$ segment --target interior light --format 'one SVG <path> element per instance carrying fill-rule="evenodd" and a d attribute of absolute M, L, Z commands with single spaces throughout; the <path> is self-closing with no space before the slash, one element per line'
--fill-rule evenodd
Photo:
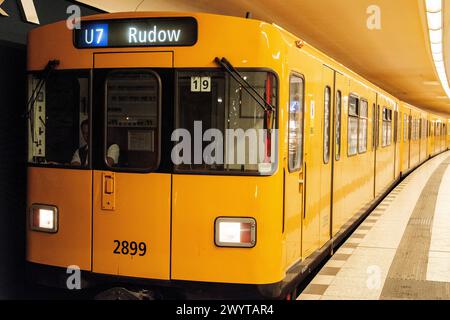
<path fill-rule="evenodd" d="M 433 60 L 436 62 L 443 61 L 443 57 L 442 53 L 436 53 L 438 54 L 433 54 Z"/>
<path fill-rule="evenodd" d="M 436 67 L 440 69 L 445 70 L 445 66 L 443 61 L 436 61 L 435 63 Z"/>
<path fill-rule="evenodd" d="M 426 8 L 428 12 L 434 12 L 441 11 L 442 9 L 442 4 L 441 0 L 426 0 Z"/>
<path fill-rule="evenodd" d="M 442 0 L 425 0 L 426 8 L 426 13 L 429 32 L 430 46 L 435 66 L 436 71 L 442 87 L 446 94 L 450 99 L 450 89 L 446 72 L 443 56 L 443 40 L 442 19 L 443 21 L 442 12 Z"/>
<path fill-rule="evenodd" d="M 431 50 L 433 54 L 437 54 L 442 53 L 442 44 L 440 43 L 437 44 L 431 43 Z"/>
<path fill-rule="evenodd" d="M 427 16 L 429 29 L 433 30 L 437 30 L 442 28 L 442 12 L 440 11 L 436 12 L 427 12 Z"/>
<path fill-rule="evenodd" d="M 439 30 L 430 30 L 429 35 L 430 35 L 430 39 L 431 43 L 436 44 L 438 43 L 442 43 L 442 29 L 437 29 Z"/>

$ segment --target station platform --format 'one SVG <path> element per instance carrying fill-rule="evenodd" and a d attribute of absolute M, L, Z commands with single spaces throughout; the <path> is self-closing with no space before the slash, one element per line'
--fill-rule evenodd
<path fill-rule="evenodd" d="M 418 300 L 450 300 L 450 150 L 429 160 L 409 175 L 378 205 L 321 269 L 296 300 Z"/>

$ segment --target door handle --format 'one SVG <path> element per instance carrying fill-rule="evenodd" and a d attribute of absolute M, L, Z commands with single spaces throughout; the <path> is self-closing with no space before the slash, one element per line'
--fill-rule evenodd
<path fill-rule="evenodd" d="M 113 194 L 114 192 L 114 179 L 113 177 L 109 175 L 105 175 L 104 181 L 105 185 L 105 189 L 104 189 L 106 194 Z"/>
<path fill-rule="evenodd" d="M 105 171 L 102 175 L 102 210 L 109 210 L 113 211 L 115 208 L 115 174 L 111 172 L 112 173 L 105 173 Z"/>

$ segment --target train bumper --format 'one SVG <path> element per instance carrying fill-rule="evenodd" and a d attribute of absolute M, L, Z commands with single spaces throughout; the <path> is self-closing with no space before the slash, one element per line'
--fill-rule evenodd
<path fill-rule="evenodd" d="M 111 288 L 125 288 L 130 291 L 145 289 L 155 293 L 156 298 L 167 299 L 266 299 L 279 299 L 281 296 L 283 282 L 271 284 L 257 285 L 201 282 L 170 280 L 158 280 L 106 275 L 81 270 L 79 279 L 74 279 L 75 272 L 63 268 L 27 262 L 27 281 L 35 285 L 39 285 L 47 287 L 63 289 L 74 291 L 90 291 L 89 297 L 93 291 L 102 292 Z M 78 287 L 74 288 L 77 283 Z"/>

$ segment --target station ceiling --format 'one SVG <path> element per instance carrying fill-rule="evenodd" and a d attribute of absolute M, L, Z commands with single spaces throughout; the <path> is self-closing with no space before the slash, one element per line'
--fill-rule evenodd
<path fill-rule="evenodd" d="M 187 11 L 204 12 L 244 17 L 247 11 L 251 12 L 253 18 L 275 23 L 285 28 L 400 99 L 419 107 L 450 116 L 450 101 L 442 88 L 435 70 L 429 45 L 425 8 L 425 0 L 256 0 L 198 0 L 194 1 L 176 0 L 86 0 L 81 2 L 95 6 L 109 12 L 130 11 Z M 367 22 L 373 15 L 373 11 L 367 12 L 368 8 L 374 4 L 380 8 L 381 29 L 371 30 L 367 26 Z M 444 39 L 450 39 L 450 0 L 444 0 Z M 446 58 L 447 75 L 450 75 L 450 42 L 444 40 L 444 54 Z"/>

